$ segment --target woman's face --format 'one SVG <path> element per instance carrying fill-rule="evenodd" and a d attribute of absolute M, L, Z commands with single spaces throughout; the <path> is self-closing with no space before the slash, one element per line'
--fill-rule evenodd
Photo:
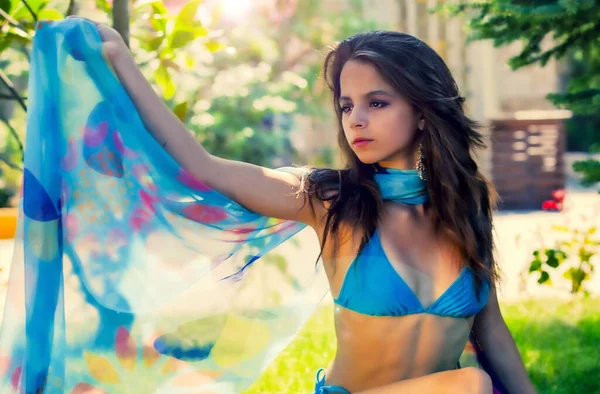
<path fill-rule="evenodd" d="M 341 91 L 339 103 L 342 111 L 342 124 L 345 136 L 348 143 L 361 162 L 368 164 L 378 163 L 385 167 L 404 169 L 414 169 L 418 127 L 423 127 L 422 121 L 418 123 L 420 119 L 413 106 L 387 83 L 382 78 L 375 67 L 369 63 L 350 60 L 343 67 L 340 78 Z"/>

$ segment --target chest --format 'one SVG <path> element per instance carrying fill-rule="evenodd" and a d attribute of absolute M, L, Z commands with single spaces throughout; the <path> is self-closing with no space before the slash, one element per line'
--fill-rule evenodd
<path fill-rule="evenodd" d="M 376 287 L 380 284 L 388 286 L 407 287 L 402 293 L 416 297 L 415 304 L 419 304 L 426 308 L 434 303 L 458 281 L 464 273 L 461 254 L 447 236 L 436 232 L 427 217 L 416 212 L 408 211 L 388 212 L 382 218 L 372 239 L 359 256 L 360 243 L 364 232 L 357 229 L 342 226 L 340 229 L 338 243 L 330 242 L 324 251 L 323 256 L 333 296 L 338 297 L 349 271 L 356 276 L 359 269 L 361 279 L 367 281 L 369 286 L 374 286 L 375 291 L 384 291 L 383 287 Z"/>

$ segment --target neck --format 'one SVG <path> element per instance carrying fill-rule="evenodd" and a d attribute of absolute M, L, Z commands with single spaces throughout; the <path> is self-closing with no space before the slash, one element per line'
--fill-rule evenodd
<path fill-rule="evenodd" d="M 390 160 L 388 161 L 381 161 L 376 164 L 380 166 L 380 167 L 385 168 L 393 169 L 404 170 L 404 171 L 414 169 L 415 165 L 414 166 L 414 161 L 412 162 L 408 160 Z"/>

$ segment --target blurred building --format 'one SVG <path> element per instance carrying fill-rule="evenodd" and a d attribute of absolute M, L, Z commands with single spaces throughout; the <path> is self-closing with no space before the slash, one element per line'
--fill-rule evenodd
<path fill-rule="evenodd" d="M 467 111 L 471 117 L 487 127 L 492 119 L 517 111 L 531 111 L 552 110 L 553 106 L 546 100 L 545 95 L 560 90 L 560 65 L 551 59 L 544 68 L 533 66 L 513 72 L 507 64 L 508 59 L 518 53 L 519 44 L 495 49 L 490 41 L 478 41 L 466 44 L 468 22 L 463 16 L 447 18 L 437 13 L 433 14 L 427 11 L 437 5 L 457 0 L 364 0 L 365 17 L 375 21 L 384 28 L 389 28 L 408 33 L 425 41 L 441 55 L 448 65 L 461 90 L 462 95 L 467 98 Z M 334 132 L 323 133 L 322 125 L 311 125 L 309 120 L 304 121 L 309 123 L 298 126 L 308 131 L 300 138 L 295 138 L 299 143 L 299 149 L 308 154 L 319 152 L 325 140 L 332 145 L 336 144 Z M 489 149 L 479 154 L 480 166 L 486 175 L 491 176 L 491 150 Z M 341 7 L 343 2 L 335 0 L 330 0 L 332 6 Z M 485 126 L 482 132 L 490 134 Z"/>

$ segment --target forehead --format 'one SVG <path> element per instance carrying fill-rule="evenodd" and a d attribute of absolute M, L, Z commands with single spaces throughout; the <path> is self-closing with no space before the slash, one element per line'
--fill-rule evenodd
<path fill-rule="evenodd" d="M 340 76 L 340 82 L 341 96 L 346 96 L 350 97 L 363 95 L 374 90 L 386 90 L 390 92 L 395 90 L 382 78 L 376 67 L 369 63 L 355 60 L 350 60 L 345 63 L 342 69 Z"/>

